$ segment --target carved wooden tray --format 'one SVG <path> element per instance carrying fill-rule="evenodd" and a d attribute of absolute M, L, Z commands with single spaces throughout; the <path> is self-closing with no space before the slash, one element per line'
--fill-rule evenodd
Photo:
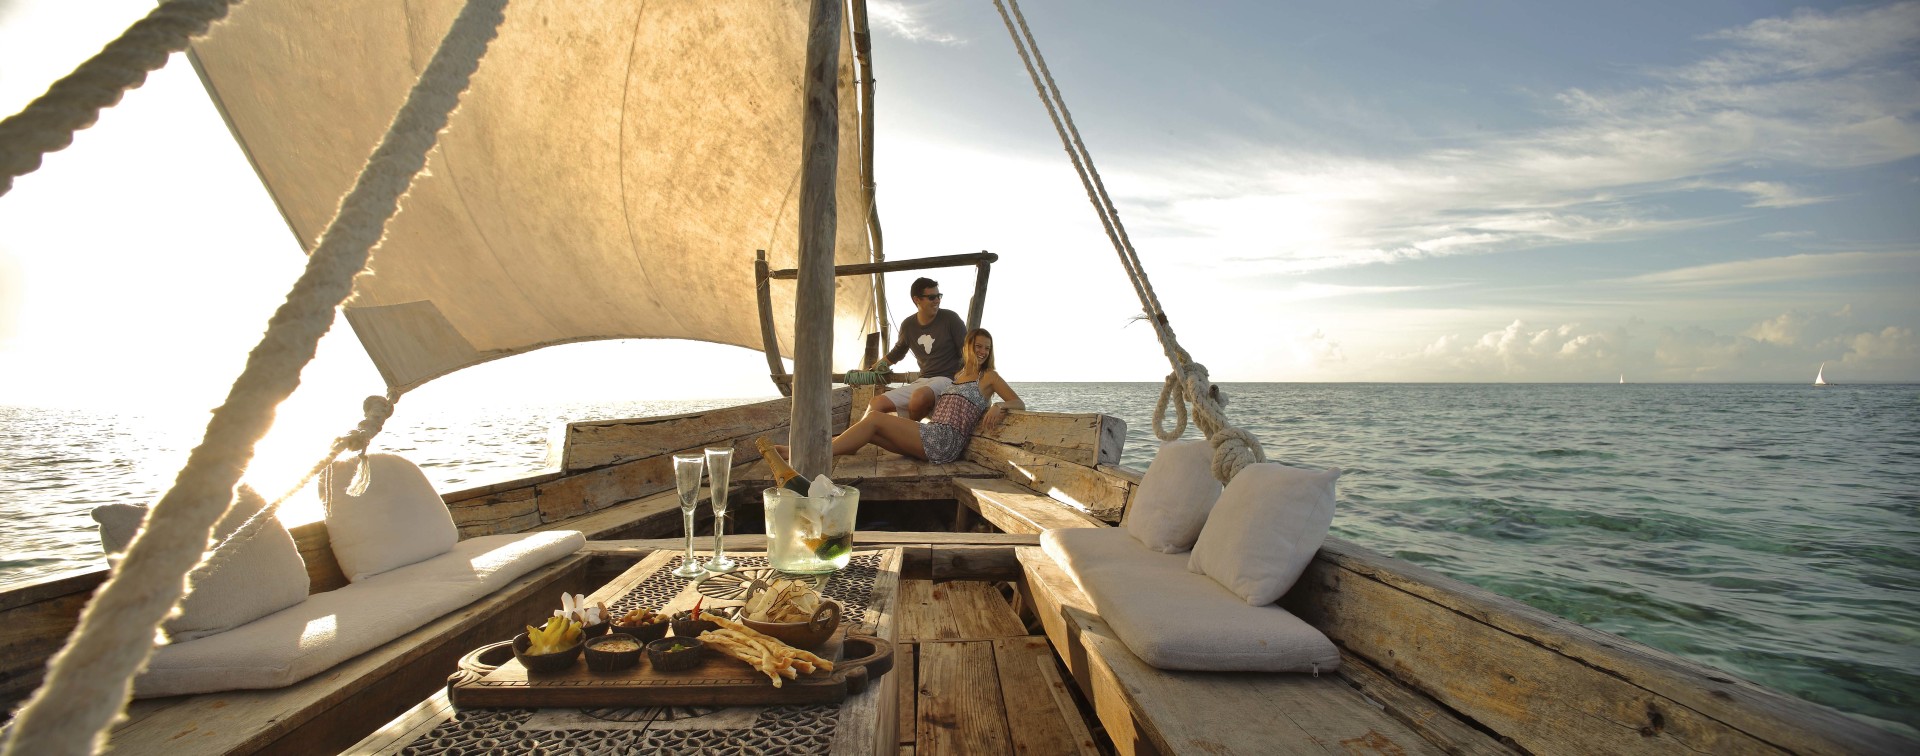
<path fill-rule="evenodd" d="M 834 703 L 864 691 L 870 682 L 892 669 L 893 643 L 873 636 L 851 635 L 829 642 L 819 655 L 836 660 L 834 672 L 803 675 L 776 688 L 764 674 L 737 660 L 710 651 L 701 665 L 685 671 L 657 671 L 643 653 L 639 667 L 603 674 L 591 671 L 582 659 L 566 670 L 553 673 L 531 673 L 513 658 L 509 643 L 490 644 L 461 659 L 461 670 L 449 679 L 448 692 L 455 707 L 587 707 L 743 705 Z"/>

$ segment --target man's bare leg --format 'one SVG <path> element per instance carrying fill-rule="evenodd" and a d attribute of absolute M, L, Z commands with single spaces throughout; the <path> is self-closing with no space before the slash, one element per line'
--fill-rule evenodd
<path fill-rule="evenodd" d="M 936 396 L 931 388 L 924 386 L 916 389 L 910 397 L 908 411 L 908 419 L 918 422 L 931 414 L 936 403 Z"/>

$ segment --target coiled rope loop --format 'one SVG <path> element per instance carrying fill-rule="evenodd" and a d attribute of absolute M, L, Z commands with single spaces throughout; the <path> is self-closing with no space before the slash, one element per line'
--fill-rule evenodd
<path fill-rule="evenodd" d="M 172 53 L 185 49 L 190 39 L 205 33 L 212 23 L 225 17 L 231 5 L 242 0 L 167 0 L 135 24 L 18 113 L 0 122 L 0 196 L 12 188 L 13 179 L 38 170 L 44 155 L 70 146 L 75 133 L 96 123 L 100 111 L 117 103 L 126 91 L 143 85 L 147 74 L 164 66 Z"/>
<path fill-rule="evenodd" d="M 5 753 L 60 756 L 96 752 L 130 696 L 131 681 L 150 657 L 154 630 L 180 601 L 188 574 L 201 558 L 215 522 L 233 501 L 239 479 L 251 460 L 256 443 L 270 428 L 276 407 L 298 387 L 300 373 L 331 324 L 404 195 L 419 172 L 504 19 L 505 0 L 467 0 L 309 258 L 307 267 L 275 314 L 224 403 L 214 411 L 203 442 L 193 450 L 173 486 L 153 508 L 121 564 L 88 605 L 66 646 L 51 660 L 46 680 L 15 718 L 5 744 Z"/>
<path fill-rule="evenodd" d="M 1186 427 L 1186 403 L 1194 405 L 1196 421 L 1214 449 L 1213 472 L 1223 484 L 1247 464 L 1266 460 L 1260 442 L 1251 434 L 1229 424 L 1224 415 L 1225 397 L 1208 382 L 1205 367 L 1195 363 L 1180 345 L 1100 176 L 1018 5 L 1017 0 L 994 0 L 1019 54 L 1113 246 L 1172 367 L 1154 415 L 1155 434 L 1164 440 L 1177 439 Z M 1171 397 L 1180 418 L 1170 435 L 1163 428 L 1164 410 Z"/>

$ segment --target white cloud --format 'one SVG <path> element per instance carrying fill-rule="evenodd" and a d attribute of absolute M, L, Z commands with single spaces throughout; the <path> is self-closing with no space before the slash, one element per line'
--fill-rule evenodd
<path fill-rule="evenodd" d="M 1849 306 L 1825 313 L 1785 312 L 1763 320 L 1735 335 L 1700 326 L 1657 324 L 1636 320 L 1617 326 L 1590 326 L 1577 323 L 1535 326 L 1519 320 L 1478 335 L 1449 332 L 1416 350 L 1385 356 L 1384 363 L 1400 365 L 1406 371 L 1444 380 L 1607 381 L 1622 374 L 1631 382 L 1738 381 L 1809 381 L 1820 362 L 1842 365 L 1850 381 L 1904 381 L 1920 374 L 1920 343 L 1911 327 L 1861 323 Z"/>
<path fill-rule="evenodd" d="M 1193 246 L 1236 250 L 1236 257 L 1265 260 L 1278 272 L 1296 272 L 1592 242 L 1635 240 L 1731 221 L 1730 217 L 1687 215 L 1661 200 L 1668 194 L 1709 189 L 1745 195 L 1747 207 L 1766 212 L 1837 200 L 1807 192 L 1789 179 L 1753 174 L 1785 166 L 1826 170 L 1886 163 L 1920 154 L 1920 68 L 1911 65 L 1920 34 L 1920 2 L 1878 8 L 1799 12 L 1708 35 L 1702 43 L 1725 46 L 1677 69 L 1648 71 L 1641 86 L 1615 89 L 1568 89 L 1552 97 L 1555 125 L 1389 160 L 1280 151 L 1266 145 L 1243 145 L 1208 165 L 1184 154 L 1138 176 L 1108 181 L 1110 187 L 1127 187 L 1128 219 L 1163 243 L 1188 238 Z"/>
<path fill-rule="evenodd" d="M 1736 286 L 1803 281 L 1861 275 L 1920 275 L 1920 250 L 1888 253 L 1852 252 L 1821 254 L 1802 254 L 1704 265 L 1665 271 L 1622 279 L 1623 283 L 1666 288 L 1716 290 Z"/>
<path fill-rule="evenodd" d="M 869 0 L 867 5 L 869 21 L 874 27 L 911 42 L 927 42 L 941 45 L 954 46 L 964 45 L 967 41 L 952 34 L 934 29 L 925 19 L 928 4 L 907 2 L 903 0 Z"/>
<path fill-rule="evenodd" d="M 1757 238 L 1762 241 L 1783 242 L 1814 237 L 1816 235 L 1814 231 L 1798 230 L 1796 231 L 1780 231 L 1761 234 Z"/>

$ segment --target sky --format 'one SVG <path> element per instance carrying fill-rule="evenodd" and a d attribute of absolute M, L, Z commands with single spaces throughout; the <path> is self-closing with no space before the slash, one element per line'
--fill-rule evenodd
<path fill-rule="evenodd" d="M 1415 2 L 1319 4 L 1058 1 L 1022 6 L 1183 346 L 1220 381 L 1808 382 L 1824 362 L 1830 382 L 1920 382 L 1920 123 L 1920 4 Z M 217 404 L 305 259 L 184 59 L 179 56 L 0 199 L 0 404 L 131 405 L 199 413 Z M 1011 381 L 1157 381 L 1169 368 L 1020 63 L 991 2 L 869 1 L 876 39 L 878 200 L 890 259 L 986 250 L 998 252 L 986 307 L 1003 372 Z M 413 403 L 769 395 L 763 357 L 745 348 L 655 341 L 568 345 L 467 370 L 411 393 Z M 152 6 L 141 0 L 0 0 L 0 111 L 14 112 Z M 327 337 L 289 413 L 347 417 L 381 382 L 344 327 Z M 956 270 L 943 287 L 950 307 L 971 294 L 971 276 Z M 905 316 L 905 277 L 891 279 L 895 317 Z"/>

